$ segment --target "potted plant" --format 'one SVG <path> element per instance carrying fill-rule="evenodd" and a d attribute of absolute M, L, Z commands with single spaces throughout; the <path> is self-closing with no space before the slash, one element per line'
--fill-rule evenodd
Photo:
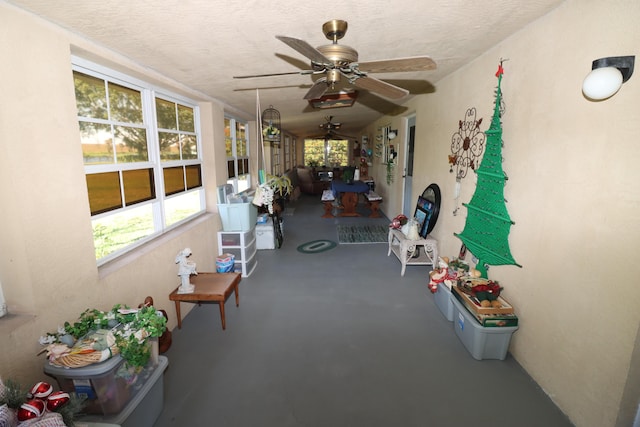
<path fill-rule="evenodd" d="M 269 124 L 263 131 L 263 135 L 268 139 L 276 139 L 280 133 L 280 130 L 275 126 L 271 124 Z"/>

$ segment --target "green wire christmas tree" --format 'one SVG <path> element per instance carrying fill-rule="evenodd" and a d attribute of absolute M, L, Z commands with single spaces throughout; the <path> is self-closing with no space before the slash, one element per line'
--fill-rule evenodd
<path fill-rule="evenodd" d="M 477 184 L 475 192 L 469 204 L 463 204 L 467 209 L 467 217 L 463 233 L 454 233 L 465 245 L 478 260 L 476 268 L 482 273 L 482 277 L 487 278 L 486 265 L 515 265 L 521 267 L 514 259 L 509 248 L 508 238 L 510 227 L 514 224 L 507 211 L 504 196 L 504 186 L 507 178 L 502 168 L 502 126 L 500 118 L 500 108 L 502 96 L 501 89 L 501 82 L 504 71 L 501 63 L 496 74 L 498 81 L 493 118 L 489 129 L 485 133 L 487 137 L 487 143 L 484 155 L 477 172 Z"/>

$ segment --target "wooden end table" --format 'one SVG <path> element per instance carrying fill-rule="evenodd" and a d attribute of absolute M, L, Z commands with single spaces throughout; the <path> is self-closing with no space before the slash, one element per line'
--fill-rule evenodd
<path fill-rule="evenodd" d="M 233 291 L 235 295 L 236 306 L 239 307 L 239 302 L 238 285 L 241 280 L 241 273 L 207 273 L 205 272 L 192 276 L 189 282 L 195 286 L 194 292 L 190 293 L 178 293 L 179 287 L 170 294 L 169 299 L 175 302 L 176 312 L 178 323 L 178 328 L 181 329 L 181 321 L 180 302 L 198 302 L 211 301 L 218 302 L 221 316 L 222 329 L 226 330 L 225 311 L 224 306 L 226 301 Z"/>

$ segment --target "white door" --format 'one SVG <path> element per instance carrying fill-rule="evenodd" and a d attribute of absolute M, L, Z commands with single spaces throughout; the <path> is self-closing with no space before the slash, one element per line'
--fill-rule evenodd
<path fill-rule="evenodd" d="M 406 152 L 403 179 L 404 177 L 403 204 L 403 213 L 409 218 L 413 217 L 416 201 L 412 199 L 412 181 L 413 173 L 414 153 L 415 131 L 415 126 L 416 120 L 415 116 L 410 116 L 407 121 L 407 129 L 405 141 L 405 154 Z"/>

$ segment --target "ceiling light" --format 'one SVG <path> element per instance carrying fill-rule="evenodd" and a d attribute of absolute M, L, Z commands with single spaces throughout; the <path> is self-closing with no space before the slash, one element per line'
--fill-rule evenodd
<path fill-rule="evenodd" d="M 345 107 L 351 107 L 354 103 L 357 97 L 357 91 L 351 91 L 349 92 L 342 92 L 326 94 L 319 98 L 309 100 L 310 105 L 314 108 L 319 109 L 323 109 Z"/>
<path fill-rule="evenodd" d="M 621 85 L 629 79 L 633 73 L 635 56 L 623 56 L 621 57 L 610 57 L 598 59 L 592 62 L 592 71 L 588 74 L 583 83 L 582 92 L 588 99 L 597 101 L 606 99 L 614 95 L 620 89 Z"/>

